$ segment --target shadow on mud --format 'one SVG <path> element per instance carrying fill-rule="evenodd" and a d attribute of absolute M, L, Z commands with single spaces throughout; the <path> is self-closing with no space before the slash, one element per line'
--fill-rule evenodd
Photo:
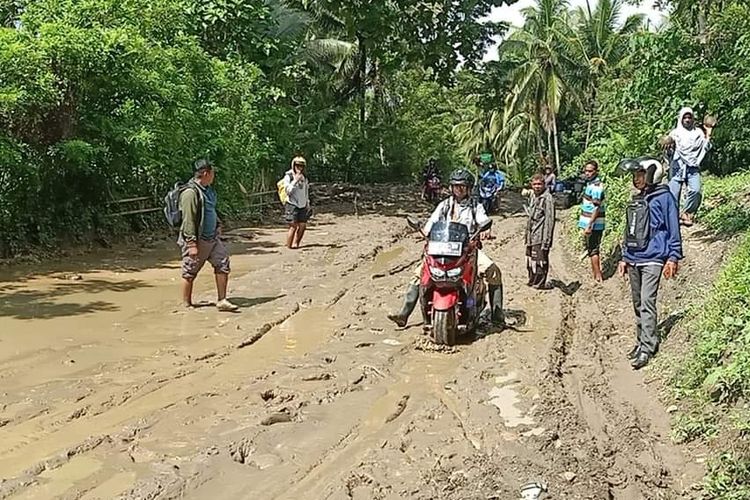
<path fill-rule="evenodd" d="M 502 327 L 495 326 L 489 323 L 485 323 L 481 325 L 477 332 L 472 335 L 463 336 L 457 343 L 460 345 L 467 345 L 472 343 L 477 340 L 493 335 L 511 331 L 520 332 L 524 332 L 523 328 L 527 323 L 527 315 L 525 311 L 518 309 L 504 309 L 506 325 Z"/>
<path fill-rule="evenodd" d="M 316 248 L 340 249 L 344 248 L 343 245 L 335 244 L 308 244 L 302 243 L 300 250 L 302 250 Z"/>
<path fill-rule="evenodd" d="M 141 280 L 110 281 L 98 279 L 92 279 L 84 281 L 63 282 L 52 285 L 48 290 L 29 290 L 21 289 L 20 285 L 7 284 L 0 287 L 0 317 L 11 317 L 17 319 L 47 319 L 85 314 L 96 312 L 111 312 L 119 310 L 119 306 L 114 303 L 103 301 L 94 301 L 86 303 L 60 302 L 59 298 L 75 294 L 95 294 L 105 292 L 123 293 L 142 288 L 148 288 L 153 286 Z"/>
<path fill-rule="evenodd" d="M 622 260 L 622 256 L 621 249 L 618 244 L 613 251 L 604 259 L 602 261 L 602 272 L 604 280 L 607 280 L 611 278 L 616 275 L 619 262 Z"/>
<path fill-rule="evenodd" d="M 282 295 L 263 297 L 248 298 L 244 297 L 231 297 L 231 302 L 243 309 L 249 308 L 265 304 L 282 298 L 286 296 L 285 294 L 280 294 Z"/>
<path fill-rule="evenodd" d="M 568 296 L 574 295 L 581 287 L 581 283 L 578 281 L 574 281 L 568 284 L 556 279 L 552 279 L 548 282 L 550 287 L 558 289 Z"/>
<path fill-rule="evenodd" d="M 657 330 L 660 334 L 662 341 L 668 339 L 674 327 L 687 315 L 685 309 L 680 311 L 674 312 L 662 320 L 657 326 Z"/>

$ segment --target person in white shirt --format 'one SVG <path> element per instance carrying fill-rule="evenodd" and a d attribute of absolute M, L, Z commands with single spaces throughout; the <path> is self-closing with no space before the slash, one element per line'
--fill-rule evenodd
<path fill-rule="evenodd" d="M 467 226 L 471 235 L 477 228 L 490 220 L 482 205 L 471 199 L 470 194 L 474 184 L 474 177 L 468 170 L 460 169 L 452 174 L 450 180 L 451 197 L 440 203 L 424 226 L 423 233 L 427 236 L 435 223 L 445 219 L 463 224 Z M 486 283 L 489 291 L 489 300 L 492 323 L 497 326 L 504 326 L 502 274 L 497 265 L 480 249 L 478 253 L 478 271 Z M 423 261 L 414 270 L 414 276 L 409 285 L 402 309 L 397 313 L 389 314 L 388 318 L 400 327 L 404 328 L 419 299 L 419 285 L 422 274 Z"/>
<path fill-rule="evenodd" d="M 311 214 L 309 198 L 309 182 L 305 175 L 306 161 L 303 157 L 299 156 L 293 159 L 291 163 L 291 169 L 287 171 L 284 177 L 284 185 L 288 198 L 285 206 L 284 219 L 289 225 L 289 229 L 286 242 L 288 248 L 293 249 L 299 248 L 306 229 L 306 225 Z"/>

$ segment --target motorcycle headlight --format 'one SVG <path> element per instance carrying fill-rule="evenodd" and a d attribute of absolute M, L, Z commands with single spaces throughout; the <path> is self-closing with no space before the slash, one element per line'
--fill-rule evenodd
<path fill-rule="evenodd" d="M 447 271 L 446 274 L 448 278 L 448 279 L 452 279 L 454 280 L 460 278 L 462 274 L 463 268 L 459 267 Z"/>
<path fill-rule="evenodd" d="M 436 280 L 444 280 L 446 277 L 446 272 L 443 270 L 439 268 L 434 267 L 430 267 L 430 273 L 432 278 Z"/>

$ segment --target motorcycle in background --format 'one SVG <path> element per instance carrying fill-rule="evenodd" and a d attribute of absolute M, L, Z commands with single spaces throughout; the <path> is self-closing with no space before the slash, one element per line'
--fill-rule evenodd
<path fill-rule="evenodd" d="M 479 201 L 483 206 L 487 215 L 492 215 L 495 211 L 497 204 L 501 187 L 498 183 L 487 180 L 481 180 L 479 188 Z"/>
<path fill-rule="evenodd" d="M 436 205 L 440 200 L 440 195 L 442 188 L 441 179 L 437 176 L 432 176 L 424 182 L 422 196 L 423 200 Z"/>

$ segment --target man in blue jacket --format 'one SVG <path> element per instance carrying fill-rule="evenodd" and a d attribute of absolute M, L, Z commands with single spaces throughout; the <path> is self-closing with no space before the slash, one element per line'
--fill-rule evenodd
<path fill-rule="evenodd" d="M 657 328 L 657 297 L 661 276 L 667 279 L 674 277 L 678 270 L 678 263 L 683 257 L 677 202 L 667 186 L 662 184 L 665 173 L 663 165 L 656 159 L 645 157 L 621 162 L 620 167 L 633 174 L 633 185 L 637 191 L 626 211 L 626 228 L 622 251 L 623 258 L 618 267 L 619 276 L 623 277 L 627 274 L 631 287 L 632 298 L 636 319 L 637 342 L 628 355 L 635 370 L 645 367 L 658 350 L 660 340 Z"/>

